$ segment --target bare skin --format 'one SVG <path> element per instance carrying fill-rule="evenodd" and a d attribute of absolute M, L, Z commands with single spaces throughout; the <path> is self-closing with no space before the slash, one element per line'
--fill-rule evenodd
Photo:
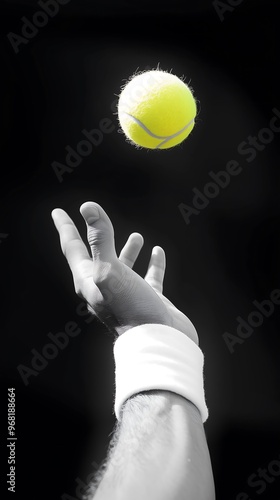
<path fill-rule="evenodd" d="M 89 500 L 157 500 L 215 500 L 215 491 L 210 457 L 201 416 L 198 410 L 191 402 L 172 392 L 155 390 L 137 394 L 127 400 L 122 409 L 121 419 L 118 423 L 110 445 L 106 462 L 89 492 Z M 80 211 L 86 222 L 88 242 L 91 250 L 90 255 L 73 222 L 66 212 L 57 208 L 51 213 L 60 237 L 61 247 L 72 273 L 76 293 L 86 301 L 89 310 L 94 314 L 111 330 L 120 335 L 135 326 L 154 323 L 170 326 L 182 332 L 198 345 L 198 338 L 195 328 L 187 316 L 177 309 L 163 294 L 163 283 L 166 265 L 164 250 L 158 246 L 153 248 L 145 279 L 132 270 L 143 244 L 143 237 L 138 233 L 131 233 L 119 256 L 116 256 L 113 227 L 109 218 L 101 206 L 93 202 L 87 202 L 82 205 Z"/>

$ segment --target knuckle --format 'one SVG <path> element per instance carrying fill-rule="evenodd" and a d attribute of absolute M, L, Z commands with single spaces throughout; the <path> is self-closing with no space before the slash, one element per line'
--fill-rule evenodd
<path fill-rule="evenodd" d="M 104 240 L 104 232 L 99 229 L 95 228 L 89 227 L 87 232 L 87 236 L 88 242 L 91 247 L 101 245 Z"/>

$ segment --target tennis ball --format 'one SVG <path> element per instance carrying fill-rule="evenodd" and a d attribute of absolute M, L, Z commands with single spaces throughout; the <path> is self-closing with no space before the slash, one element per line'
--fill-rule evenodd
<path fill-rule="evenodd" d="M 173 147 L 181 143 L 186 139 L 194 127 L 197 110 L 196 103 L 191 90 L 182 80 L 173 74 L 159 70 L 153 70 L 141 73 L 133 77 L 124 87 L 119 97 L 118 106 L 118 117 L 120 125 L 128 140 L 135 145 L 151 149 L 165 149 Z"/>

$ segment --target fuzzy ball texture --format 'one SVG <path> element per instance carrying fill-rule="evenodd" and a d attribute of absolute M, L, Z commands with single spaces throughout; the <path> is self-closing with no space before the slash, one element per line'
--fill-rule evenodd
<path fill-rule="evenodd" d="M 171 148 L 181 143 L 186 139 L 194 127 L 197 110 L 196 102 L 191 89 L 179 78 L 175 75 L 161 70 L 152 70 L 134 76 L 124 87 L 119 97 L 118 108 L 118 117 L 120 125 L 127 138 L 135 145 L 150 149 L 164 149 Z"/>

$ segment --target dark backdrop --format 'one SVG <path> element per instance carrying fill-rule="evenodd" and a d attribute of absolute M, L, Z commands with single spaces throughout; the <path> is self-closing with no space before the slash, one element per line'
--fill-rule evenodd
<path fill-rule="evenodd" d="M 279 304 L 267 316 L 250 314 L 257 308 L 253 302 L 268 300 L 273 291 L 280 288 L 279 251 L 280 210 L 279 193 L 279 133 L 268 130 L 274 115 L 278 129 L 280 124 L 279 76 L 279 22 L 275 1 L 229 1 L 117 2 L 67 1 L 52 18 L 35 17 L 42 8 L 38 3 L 18 0 L 1 2 L 1 192 L 0 255 L 2 300 L 1 327 L 1 401 L 3 405 L 2 439 L 4 460 L 3 477 L 4 493 L 7 471 L 7 387 L 16 387 L 16 498 L 43 499 L 78 499 L 83 486 L 104 457 L 115 421 L 112 411 L 114 388 L 114 369 L 111 337 L 101 325 L 87 315 L 74 291 L 71 277 L 49 213 L 56 206 L 67 210 L 85 237 L 85 228 L 78 207 L 85 201 L 94 200 L 103 206 L 114 223 L 118 251 L 132 230 L 142 232 L 146 243 L 135 269 L 144 274 L 152 246 L 159 244 L 165 248 L 167 256 L 166 295 L 191 318 L 197 329 L 205 356 L 205 387 L 210 416 L 205 426 L 214 470 L 218 500 L 280 499 L 279 380 Z M 118 129 L 116 114 L 116 97 L 124 81 L 137 70 L 153 69 L 157 65 L 190 81 L 199 104 L 199 115 L 192 135 L 179 147 L 164 151 L 137 150 L 125 141 Z M 76 150 L 85 130 L 98 129 L 105 119 L 110 120 L 110 130 L 79 164 L 58 176 L 54 169 L 54 161 L 65 165 L 66 146 Z M 64 349 L 48 350 L 53 359 L 38 358 L 53 336 L 64 331 L 74 321 L 77 334 Z M 231 177 L 226 187 L 208 189 L 210 174 L 224 171 L 231 160 L 236 160 L 239 174 Z M 209 193 L 207 205 L 187 220 L 186 206 L 192 206 L 195 189 Z M 38 23 L 47 24 L 34 32 L 30 26 L 26 38 L 11 42 L 11 32 L 22 37 L 23 17 L 32 22 L 33 16 Z M 237 327 L 241 320 L 247 321 L 256 326 L 243 326 L 243 338 L 237 336 Z M 38 370 L 26 375 L 36 353 Z M 252 150 L 247 152 L 249 136 L 258 138 Z M 267 469 L 265 478 L 260 479 L 261 469 Z"/>

